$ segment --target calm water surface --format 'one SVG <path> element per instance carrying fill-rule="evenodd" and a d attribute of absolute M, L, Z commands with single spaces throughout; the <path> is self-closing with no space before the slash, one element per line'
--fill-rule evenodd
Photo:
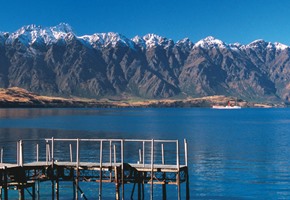
<path fill-rule="evenodd" d="M 64 138 L 121 138 L 160 139 L 187 139 L 189 147 L 189 166 L 191 199 L 290 199 L 290 109 L 257 109 L 221 110 L 190 108 L 170 109 L 0 109 L 0 145 L 5 146 L 11 141 L 15 141 L 19 139 Z M 109 199 L 114 197 L 114 187 L 104 186 L 104 197 Z M 97 194 L 97 186 L 86 188 L 87 193 Z M 176 193 L 176 186 L 169 186 L 173 189 L 169 191 L 173 198 Z M 69 190 L 71 185 L 63 184 L 61 190 Z M 182 193 L 185 193 L 182 187 Z"/>

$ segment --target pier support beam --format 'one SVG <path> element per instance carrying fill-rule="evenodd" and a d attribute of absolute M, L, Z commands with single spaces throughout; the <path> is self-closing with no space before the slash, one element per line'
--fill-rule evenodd
<path fill-rule="evenodd" d="M 24 200 L 24 187 L 21 183 L 18 187 L 19 199 L 20 200 Z"/>
<path fill-rule="evenodd" d="M 55 191 L 56 199 L 58 200 L 59 198 L 59 176 L 58 171 L 56 168 L 57 172 L 56 174 L 57 174 L 55 181 Z"/>
<path fill-rule="evenodd" d="M 116 193 L 115 191 L 116 195 L 116 200 L 120 200 L 120 196 L 119 183 L 119 177 L 118 179 L 119 173 L 118 174 L 119 170 L 119 169 L 116 165 L 114 168 L 115 176 L 115 183 Z"/>
<path fill-rule="evenodd" d="M 164 183 L 162 185 L 162 199 L 165 200 L 167 199 L 166 184 L 166 174 L 164 171 L 163 175 L 163 179 Z"/>
<path fill-rule="evenodd" d="M 4 200 L 8 200 L 8 190 L 7 175 L 7 169 L 5 165 L 3 174 L 4 178 L 3 176 L 3 181 L 4 195 Z"/>

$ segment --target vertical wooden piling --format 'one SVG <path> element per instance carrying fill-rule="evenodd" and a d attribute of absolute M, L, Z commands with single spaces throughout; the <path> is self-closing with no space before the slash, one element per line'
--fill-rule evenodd
<path fill-rule="evenodd" d="M 122 164 L 121 169 L 122 189 L 122 200 L 126 199 L 124 197 L 125 193 L 124 188 L 124 141 L 122 138 L 121 143 L 121 162 Z"/>
<path fill-rule="evenodd" d="M 139 159 L 138 164 L 141 164 L 142 162 L 142 158 L 141 153 L 142 155 L 141 149 L 139 149 Z"/>
<path fill-rule="evenodd" d="M 112 182 L 112 142 L 110 139 L 109 145 L 109 149 L 110 147 L 109 152 L 110 155 L 109 160 L 111 169 L 110 170 L 110 182 Z"/>
<path fill-rule="evenodd" d="M 185 179 L 186 183 L 186 200 L 189 200 L 190 198 L 189 182 L 188 166 L 188 148 L 187 141 L 188 140 L 184 139 L 184 147 L 185 157 L 185 161 L 186 171 L 185 169 L 186 181 Z"/>
<path fill-rule="evenodd" d="M 56 168 L 56 172 L 55 185 L 55 189 L 56 199 L 58 200 L 59 198 L 59 175 L 58 168 Z"/>
<path fill-rule="evenodd" d="M 37 180 L 36 189 L 36 191 L 37 199 L 40 200 L 40 180 Z"/>
<path fill-rule="evenodd" d="M 35 190 L 35 181 L 32 186 L 32 200 L 35 200 L 36 199 Z"/>
<path fill-rule="evenodd" d="M 7 180 L 8 182 L 7 177 L 7 168 L 5 165 L 4 168 L 3 175 L 4 173 L 3 177 L 4 175 L 3 179 L 4 183 L 3 182 L 4 194 L 4 200 L 8 200 L 8 184 Z"/>
<path fill-rule="evenodd" d="M 188 166 L 188 152 L 187 154 L 188 150 L 187 141 L 188 140 L 184 139 L 184 148 L 185 162 L 185 166 Z"/>
<path fill-rule="evenodd" d="M 116 200 L 120 200 L 120 196 L 119 185 L 119 180 L 118 175 L 119 177 L 119 171 L 118 173 L 119 169 L 117 166 L 114 166 L 114 170 L 115 174 L 114 173 L 115 177 L 115 188 L 116 192 L 115 190 L 116 195 L 115 193 Z"/>
<path fill-rule="evenodd" d="M 18 186 L 19 200 L 24 200 L 24 187 L 22 183 Z"/>
<path fill-rule="evenodd" d="M 180 188 L 181 190 L 180 185 L 180 168 L 179 153 L 179 142 L 177 139 L 176 144 L 176 162 L 177 168 L 178 172 L 177 170 L 176 181 L 178 193 L 178 200 L 182 199 L 181 198 L 181 194 L 180 191 L 181 193 Z"/>
<path fill-rule="evenodd" d="M 1 151 L 1 163 L 3 163 L 3 153 L 4 151 L 2 146 Z"/>
<path fill-rule="evenodd" d="M 166 200 L 167 199 L 166 184 L 166 172 L 163 172 L 163 176 L 162 179 L 163 177 L 162 192 L 162 196 L 163 200 Z M 162 142 L 161 146 L 162 160 L 162 165 L 166 164 L 165 163 L 165 160 L 164 155 L 165 157 L 164 152 L 164 145 Z"/>
<path fill-rule="evenodd" d="M 19 156 L 20 158 L 19 153 L 19 141 L 17 141 L 17 153 L 16 151 L 17 155 L 17 165 L 19 165 Z"/>
<path fill-rule="evenodd" d="M 54 189 L 55 189 L 54 175 L 54 171 L 53 170 L 54 170 L 52 166 L 52 168 L 51 171 L 52 169 L 51 180 L 51 193 L 52 199 L 54 199 L 55 193 Z"/>
<path fill-rule="evenodd" d="M 72 147 L 72 144 L 69 144 L 70 154 L 70 162 L 73 162 Z"/>
<path fill-rule="evenodd" d="M 164 144 L 162 142 L 161 147 L 162 161 L 162 165 L 166 164 L 165 163 L 164 154 Z"/>
<path fill-rule="evenodd" d="M 167 173 L 163 172 L 163 178 L 164 182 L 162 184 L 162 196 L 163 200 L 166 200 L 167 198 L 166 182 L 166 174 Z"/>
<path fill-rule="evenodd" d="M 153 181 L 154 175 L 153 177 L 154 169 L 154 139 L 152 139 L 151 142 L 151 192 L 150 199 L 153 200 Z"/>
<path fill-rule="evenodd" d="M 24 157 L 23 148 L 23 142 L 21 139 L 19 142 L 19 165 L 22 166 L 23 166 L 24 162 L 24 158 L 23 155 Z"/>
<path fill-rule="evenodd" d="M 75 180 L 73 179 L 72 183 L 73 195 L 73 199 L 76 199 L 76 191 Z"/>
<path fill-rule="evenodd" d="M 141 200 L 141 178 L 140 173 L 142 172 L 138 172 L 138 200 Z"/>
<path fill-rule="evenodd" d="M 50 160 L 50 150 L 48 140 L 46 140 L 46 165 L 48 165 L 48 163 Z"/>
<path fill-rule="evenodd" d="M 77 150 L 76 155 L 76 173 L 75 188 L 75 199 L 78 200 L 78 195 L 79 179 L 79 165 L 80 159 L 79 161 L 80 157 L 79 159 L 80 154 L 79 147 L 79 138 L 77 139 L 76 152 Z"/>
<path fill-rule="evenodd" d="M 143 164 L 143 167 L 145 167 L 145 141 L 143 141 L 143 156 L 142 160 Z"/>
<path fill-rule="evenodd" d="M 100 173 L 99 171 L 100 176 L 99 189 L 99 200 L 103 199 L 102 198 L 102 164 L 103 160 L 102 162 L 103 150 L 103 142 L 101 139 L 100 144 L 100 157 L 99 161 L 100 165 Z"/>
<path fill-rule="evenodd" d="M 54 178 L 55 180 L 54 171 L 55 170 L 54 167 L 55 167 L 54 164 L 54 139 L 52 136 L 51 143 L 51 163 L 52 161 L 51 166 L 51 182 L 52 192 L 51 190 L 52 194 L 52 199 L 54 199 L 55 195 L 55 182 Z"/>
<path fill-rule="evenodd" d="M 36 144 L 36 162 L 39 162 L 39 144 Z"/>
<path fill-rule="evenodd" d="M 54 139 L 52 136 L 51 143 L 51 155 L 52 165 L 54 162 Z"/>

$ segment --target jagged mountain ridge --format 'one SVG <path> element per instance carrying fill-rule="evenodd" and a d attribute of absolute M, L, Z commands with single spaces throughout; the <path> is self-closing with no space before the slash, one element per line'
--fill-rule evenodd
<path fill-rule="evenodd" d="M 211 95 L 227 95 L 236 96 L 249 100 L 279 100 L 288 101 L 290 89 L 290 79 L 289 47 L 280 43 L 274 43 L 258 40 L 246 45 L 236 44 L 227 44 L 211 36 L 194 43 L 187 38 L 176 42 L 170 39 L 153 34 L 148 34 L 142 37 L 138 36 L 129 39 L 118 33 L 97 33 L 92 35 L 76 36 L 69 25 L 63 23 L 53 27 L 43 28 L 39 26 L 31 25 L 23 27 L 13 33 L 0 33 L 0 86 L 5 88 L 17 86 L 42 94 L 51 95 L 94 97 L 122 96 L 133 96 L 145 98 L 165 98 L 177 96 L 190 96 L 197 97 Z"/>

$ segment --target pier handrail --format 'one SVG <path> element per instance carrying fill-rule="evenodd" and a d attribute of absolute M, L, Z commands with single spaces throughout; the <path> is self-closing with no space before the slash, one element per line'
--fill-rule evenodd
<path fill-rule="evenodd" d="M 17 166 L 12 163 L 3 163 L 3 147 L 0 151 L 0 158 L 2 169 L 6 172 L 5 166 L 12 168 L 27 170 L 24 173 L 27 179 L 35 181 L 35 177 L 39 176 L 40 180 L 44 177 L 52 182 L 52 199 L 56 196 L 58 199 L 59 191 L 58 180 L 72 180 L 74 185 L 74 196 L 77 200 L 80 192 L 83 194 L 79 187 L 79 181 L 84 179 L 99 182 L 98 196 L 100 200 L 103 194 L 102 192 L 103 182 L 115 182 L 116 188 L 116 199 L 125 199 L 124 186 L 127 183 L 131 183 L 138 184 L 138 198 L 142 196 L 141 185 L 145 183 L 150 184 L 150 196 L 153 200 L 153 190 L 155 190 L 154 184 L 162 184 L 163 198 L 166 197 L 166 184 L 177 184 L 178 193 L 178 199 L 181 199 L 181 183 L 186 181 L 186 199 L 189 199 L 188 162 L 188 148 L 186 139 L 183 140 L 184 148 L 181 148 L 182 144 L 179 140 L 137 139 L 84 139 L 76 138 L 72 139 L 56 138 L 53 137 L 40 140 L 21 140 L 17 141 Z M 31 175 L 32 170 L 41 170 L 41 176 Z M 10 181 L 4 180 L 4 189 L 7 190 L 7 183 Z M 90 173 L 97 170 L 98 175 Z M 120 195 L 119 187 L 121 188 L 122 194 Z M 69 143 L 69 146 L 64 146 L 65 143 Z M 33 155 L 37 155 L 35 161 Z M 86 178 L 88 174 L 91 178 Z M 20 195 L 24 195 L 23 190 Z"/>
<path fill-rule="evenodd" d="M 17 143 L 17 165 L 23 166 L 24 162 L 24 154 L 23 143 L 29 142 L 40 142 L 45 141 L 46 145 L 45 158 L 47 164 L 55 162 L 60 157 L 55 155 L 56 151 L 59 155 L 59 146 L 55 143 L 64 142 L 71 142 L 69 146 L 69 162 L 75 163 L 77 168 L 80 166 L 81 158 L 82 157 L 82 161 L 87 158 L 80 154 L 81 148 L 79 143 L 88 142 L 97 142 L 99 150 L 98 149 L 99 154 L 97 162 L 105 162 L 110 163 L 110 165 L 118 163 L 121 164 L 125 162 L 124 148 L 127 143 L 135 143 L 140 147 L 137 151 L 135 156 L 139 154 L 139 158 L 136 162 L 144 167 L 148 164 L 152 165 L 159 164 L 159 163 L 166 166 L 167 162 L 171 163 L 175 160 L 176 169 L 180 167 L 180 165 L 184 166 L 188 166 L 188 148 L 186 138 L 183 142 L 184 149 L 182 150 L 182 157 L 180 157 L 180 149 L 179 140 L 150 139 L 103 139 L 95 138 L 91 139 L 81 138 L 48 138 L 36 140 L 19 140 Z M 41 153 L 39 144 L 37 143 L 36 146 L 36 162 L 40 162 L 39 156 L 42 155 Z M 169 161 L 164 159 L 169 156 L 167 155 L 172 153 L 172 151 L 176 151 L 173 153 L 176 155 L 174 160 L 172 160 L 172 156 Z M 175 144 L 175 148 L 167 149 L 164 147 L 166 143 L 170 143 Z M 74 143 L 76 149 L 74 151 L 71 143 Z M 73 154 L 75 155 L 75 159 L 73 159 Z M 118 152 L 116 152 L 117 146 L 118 148 Z M 150 154 L 150 158 L 146 157 Z M 136 144 L 133 144 L 135 149 Z M 105 157 L 105 161 L 104 161 L 103 156 Z M 182 163 L 180 159 L 180 158 L 182 158 Z M 109 155 L 106 157 L 104 156 Z"/>

